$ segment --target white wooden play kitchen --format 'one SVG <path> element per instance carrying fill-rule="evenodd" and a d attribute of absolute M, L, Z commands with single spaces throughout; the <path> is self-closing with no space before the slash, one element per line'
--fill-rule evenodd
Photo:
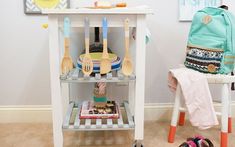
<path fill-rule="evenodd" d="M 141 140 L 143 140 L 144 130 L 144 108 L 145 86 L 145 56 L 146 48 L 145 50 L 146 24 L 146 15 L 152 13 L 152 9 L 141 7 L 135 7 L 131 8 L 98 9 L 89 9 L 85 8 L 77 9 L 55 10 L 44 10 L 43 13 L 48 14 L 49 28 L 49 46 L 50 68 L 51 95 L 53 114 L 53 127 L 54 147 L 63 147 L 63 131 L 68 130 L 76 131 L 117 130 L 134 130 L 134 146 L 141 146 Z M 61 53 L 63 49 L 61 45 L 59 37 L 60 31 L 63 31 L 64 17 L 69 17 L 71 23 L 71 27 L 84 27 L 84 21 L 87 17 L 90 22 L 90 27 L 102 27 L 102 18 L 107 18 L 109 28 L 124 27 L 124 21 L 127 17 L 130 20 L 129 27 L 136 27 L 136 49 L 131 51 L 133 54 L 135 59 L 134 68 L 133 66 L 134 71 L 132 75 L 128 76 L 124 76 L 121 71 L 113 71 L 108 73 L 104 76 L 97 74 L 94 76 L 86 76 L 77 68 L 75 68 L 65 75 L 61 75 L 61 69 L 60 67 L 63 54 Z M 86 82 L 92 83 L 99 82 L 124 82 L 128 83 L 129 91 L 128 101 L 127 101 L 120 105 L 124 107 L 126 117 L 128 121 L 124 121 L 121 113 L 120 116 L 117 120 L 109 119 L 104 120 L 96 118 L 95 123 L 89 119 L 80 120 L 79 115 L 81 104 L 75 101 L 70 101 L 69 94 L 70 83 L 82 83 Z M 75 113 L 75 118 L 71 117 L 72 113 Z"/>

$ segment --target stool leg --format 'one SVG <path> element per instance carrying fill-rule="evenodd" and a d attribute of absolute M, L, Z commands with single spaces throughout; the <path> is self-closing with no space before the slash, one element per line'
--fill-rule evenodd
<path fill-rule="evenodd" d="M 179 126 L 184 126 L 185 122 L 185 112 L 180 112 L 179 119 L 179 124 L 178 122 Z"/>
<path fill-rule="evenodd" d="M 228 133 L 221 132 L 221 147 L 227 147 L 228 145 L 227 146 L 228 142 Z"/>
<path fill-rule="evenodd" d="M 232 133 L 232 118 L 230 117 L 228 117 L 228 133 Z"/>
<path fill-rule="evenodd" d="M 231 108 L 232 110 L 231 104 L 232 100 L 231 99 L 231 89 L 229 89 L 229 99 L 227 100 L 229 100 L 228 104 L 229 102 L 228 106 L 229 104 L 228 111 L 228 133 L 232 133 L 232 112 Z M 229 87 L 231 87 L 230 85 Z"/>
<path fill-rule="evenodd" d="M 222 93 L 222 111 L 221 126 L 221 147 L 227 147 L 228 145 L 228 135 L 227 137 L 228 133 L 228 115 L 229 99 L 229 84 L 223 84 Z"/>
<path fill-rule="evenodd" d="M 174 141 L 176 130 L 177 123 L 179 115 L 180 102 L 181 94 L 181 89 L 179 85 L 179 83 L 177 86 L 175 98 L 175 102 L 174 106 L 173 111 L 171 122 L 171 124 L 168 137 L 168 141 L 169 143 L 173 143 Z"/>

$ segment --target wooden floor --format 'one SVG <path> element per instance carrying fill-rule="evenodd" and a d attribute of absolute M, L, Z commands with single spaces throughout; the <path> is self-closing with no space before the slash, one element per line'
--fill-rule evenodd
<path fill-rule="evenodd" d="M 52 124 L 0 124 L 0 147 L 53 147 L 52 136 Z M 220 133 L 219 126 L 208 130 L 201 131 L 191 126 L 189 122 L 186 123 L 186 126 L 177 128 L 177 132 L 176 139 L 174 144 L 170 144 L 167 142 L 167 138 L 169 126 L 169 122 L 145 122 L 145 132 L 144 134 L 145 138 L 143 142 L 145 147 L 176 147 L 184 141 L 188 137 L 192 137 L 195 135 L 199 134 L 211 139 L 215 146 L 215 147 L 219 147 Z M 70 131 L 68 132 L 64 132 L 64 146 L 67 147 L 130 147 L 133 141 L 133 132 L 129 131 L 107 131 L 85 132 L 74 132 Z M 229 147 L 235 147 L 235 129 L 233 129 L 233 133 L 229 135 Z M 235 128 L 234 124 L 233 127 Z"/>

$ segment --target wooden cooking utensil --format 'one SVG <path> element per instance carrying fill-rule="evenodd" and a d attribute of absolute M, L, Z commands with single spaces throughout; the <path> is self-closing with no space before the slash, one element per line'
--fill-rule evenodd
<path fill-rule="evenodd" d="M 89 76 L 92 73 L 93 69 L 93 64 L 92 59 L 89 53 L 89 22 L 88 18 L 85 18 L 85 56 L 83 57 L 82 64 L 82 70 L 84 74 L 85 75 Z"/>
<path fill-rule="evenodd" d="M 132 61 L 130 57 L 129 50 L 129 19 L 125 19 L 125 24 L 124 22 L 125 30 L 125 56 L 122 63 L 122 73 L 127 76 L 131 75 L 133 71 L 133 66 Z"/>
<path fill-rule="evenodd" d="M 105 18 L 103 18 L 103 23 L 102 21 L 103 29 L 103 50 L 102 57 L 100 63 L 100 72 L 101 74 L 105 74 L 111 71 L 111 62 L 109 58 L 109 55 L 107 49 L 107 34 L 108 28 L 107 19 Z"/>
<path fill-rule="evenodd" d="M 66 74 L 67 73 L 72 69 L 73 69 L 73 62 L 69 52 L 69 48 L 70 40 L 69 42 L 70 28 L 70 19 L 67 17 L 65 17 L 64 20 L 64 47 L 65 51 L 64 52 L 64 56 L 61 63 L 61 68 L 62 74 Z"/>

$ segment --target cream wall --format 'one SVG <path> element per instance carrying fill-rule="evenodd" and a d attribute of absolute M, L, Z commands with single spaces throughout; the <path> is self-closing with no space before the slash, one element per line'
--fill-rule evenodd
<path fill-rule="evenodd" d="M 18 0 L 10 0 L 0 2 L 0 52 L 1 50 L 0 59 L 0 105 L 46 105 L 50 104 L 49 72 L 48 56 L 48 30 L 41 29 L 41 24 L 47 22 L 46 16 L 25 15 L 23 12 L 23 2 Z M 147 46 L 146 71 L 146 103 L 168 103 L 173 101 L 172 96 L 167 87 L 167 73 L 169 68 L 172 68 L 183 62 L 185 46 L 190 23 L 186 22 L 183 23 L 178 21 L 178 0 L 129 0 L 129 5 L 144 4 L 151 6 L 155 14 L 148 17 L 148 26 L 152 34 L 151 42 Z M 71 3 L 72 7 L 83 5 L 85 5 L 84 1 L 72 0 Z M 226 3 L 230 4 L 230 9 L 235 11 L 235 3 L 231 0 L 227 0 Z M 74 40 L 78 40 L 81 35 L 81 31 L 77 30 L 78 34 L 73 34 Z M 112 41 L 109 41 L 112 48 L 117 48 L 118 44 Z M 119 90 L 115 94 L 121 93 L 126 87 L 118 87 Z M 75 49 L 75 45 L 80 43 L 76 41 L 72 45 Z M 91 89 L 92 85 L 85 85 L 86 88 Z M 112 30 L 117 33 L 121 38 L 119 31 Z M 214 91 L 217 91 L 217 87 L 213 87 Z M 219 92 L 214 96 L 219 97 Z M 109 38 L 114 38 L 111 34 Z"/>

